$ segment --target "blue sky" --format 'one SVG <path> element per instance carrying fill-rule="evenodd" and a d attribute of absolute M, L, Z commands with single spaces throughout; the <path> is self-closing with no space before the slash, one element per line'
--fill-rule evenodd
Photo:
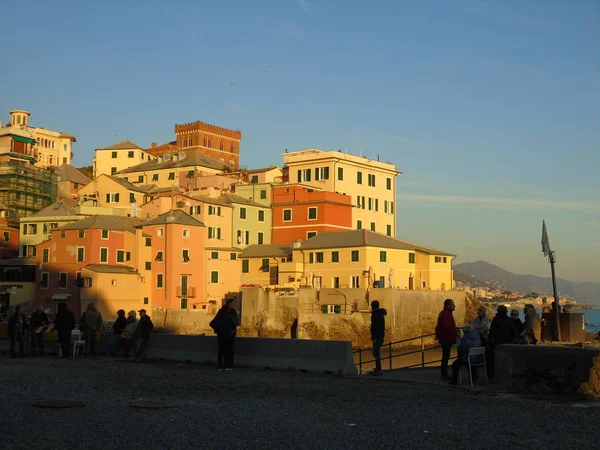
<path fill-rule="evenodd" d="M 58 0 L 3 4 L 2 48 L 3 62 L 0 74 L 0 106 L 3 121 L 8 119 L 8 109 L 21 108 L 32 111 L 31 124 L 73 133 L 77 137 L 75 165 L 90 165 L 94 148 L 112 144 L 115 140 L 130 140 L 141 146 L 173 140 L 173 124 L 199 120 L 243 131 L 241 163 L 253 167 L 281 163 L 281 152 L 306 148 L 341 149 L 395 162 L 403 173 L 398 184 L 398 236 L 458 253 L 457 263 L 483 259 L 518 273 L 550 274 L 540 248 L 541 220 L 546 218 L 551 244 L 558 254 L 558 274 L 564 278 L 600 282 L 600 58 L 599 2 L 595 1 L 518 0 L 396 1 L 323 0 L 121 1 L 87 2 Z"/>

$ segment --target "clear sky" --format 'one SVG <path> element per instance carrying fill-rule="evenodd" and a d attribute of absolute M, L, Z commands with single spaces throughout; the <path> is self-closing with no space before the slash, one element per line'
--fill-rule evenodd
<path fill-rule="evenodd" d="M 600 281 L 600 3 L 595 0 L 445 0 L 282 0 L 160 1 L 108 0 L 101 2 L 31 0 L 27 2 L 5 2 L 2 6 L 0 92 L 1 120 L 7 121 L 10 108 L 32 111 L 31 124 L 72 133 L 77 137 L 75 166 L 89 165 L 95 148 L 110 145 L 116 140 L 129 140 L 143 147 L 173 140 L 173 124 L 199 120 L 243 131 L 241 163 L 253 167 L 282 163 L 281 152 L 307 148 L 342 149 L 396 163 L 403 173 L 398 182 L 398 236 L 458 254 L 457 263 L 484 259 L 517 273 L 549 274 L 549 267 L 540 250 L 541 219 L 546 218 L 551 244 L 558 256 L 558 275 L 575 281 Z"/>

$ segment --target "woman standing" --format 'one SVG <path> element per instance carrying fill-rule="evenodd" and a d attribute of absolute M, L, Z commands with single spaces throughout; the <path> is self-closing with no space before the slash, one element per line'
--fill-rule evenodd
<path fill-rule="evenodd" d="M 525 321 L 524 322 L 523 336 L 527 339 L 528 343 L 533 344 L 537 344 L 537 342 L 541 340 L 541 322 L 537 314 L 535 307 L 531 304 L 527 304 L 524 308 Z"/>

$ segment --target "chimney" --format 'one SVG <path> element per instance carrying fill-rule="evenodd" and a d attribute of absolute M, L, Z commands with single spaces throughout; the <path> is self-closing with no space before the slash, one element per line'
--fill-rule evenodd
<path fill-rule="evenodd" d="M 293 249 L 299 249 L 301 247 L 302 241 L 298 239 L 297 239 L 293 241 L 292 246 Z"/>
<path fill-rule="evenodd" d="M 151 148 L 154 149 L 157 147 L 157 143 L 156 142 L 152 142 L 151 144 Z"/>

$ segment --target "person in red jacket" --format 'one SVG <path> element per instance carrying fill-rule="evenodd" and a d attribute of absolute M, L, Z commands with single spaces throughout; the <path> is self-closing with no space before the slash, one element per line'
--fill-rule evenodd
<path fill-rule="evenodd" d="M 441 372 L 442 379 L 446 380 L 450 379 L 448 372 L 448 362 L 450 358 L 452 346 L 457 342 L 457 330 L 455 321 L 453 316 L 453 312 L 455 309 L 455 302 L 451 299 L 446 299 L 444 302 L 444 309 L 440 312 L 435 332 L 435 337 L 441 345 L 442 349 Z"/>

